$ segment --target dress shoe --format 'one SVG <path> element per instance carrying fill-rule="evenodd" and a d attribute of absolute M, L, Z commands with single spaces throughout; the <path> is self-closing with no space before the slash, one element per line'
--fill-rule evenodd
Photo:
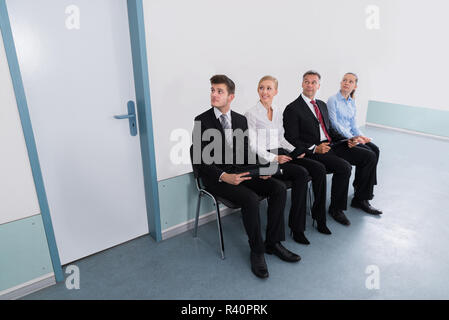
<path fill-rule="evenodd" d="M 269 275 L 267 267 L 264 256 L 264 254 L 258 254 L 251 251 L 250 259 L 251 261 L 251 269 L 252 271 L 257 277 L 262 278 L 268 278 Z"/>
<path fill-rule="evenodd" d="M 268 254 L 274 254 L 277 256 L 282 260 L 289 262 L 297 262 L 301 260 L 300 256 L 290 251 L 284 247 L 282 245 L 279 241 L 278 243 L 274 244 L 266 244 L 265 248 L 266 248 L 265 252 Z"/>
<path fill-rule="evenodd" d="M 371 206 L 368 200 L 359 200 L 355 198 L 353 198 L 351 202 L 351 206 L 355 208 L 358 208 L 370 214 L 375 215 L 379 215 L 383 212 Z"/>
<path fill-rule="evenodd" d="M 317 229 L 320 233 L 330 235 L 332 234 L 330 230 L 328 228 L 325 223 L 318 223 L 317 225 Z"/>
<path fill-rule="evenodd" d="M 303 232 L 297 232 L 291 231 L 291 233 L 290 233 L 295 242 L 302 244 L 309 245 L 310 243 L 306 237 L 305 236 Z"/>
<path fill-rule="evenodd" d="M 345 215 L 342 210 L 334 209 L 329 209 L 329 214 L 338 222 L 344 225 L 349 226 L 350 224 L 350 222 Z"/>

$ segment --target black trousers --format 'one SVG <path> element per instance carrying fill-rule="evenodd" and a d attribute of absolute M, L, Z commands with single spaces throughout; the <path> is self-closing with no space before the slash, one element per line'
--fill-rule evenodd
<path fill-rule="evenodd" d="M 312 217 L 320 223 L 326 223 L 326 217 L 325 205 L 326 201 L 326 169 L 324 165 L 316 161 L 303 158 L 299 159 L 295 159 L 287 163 L 279 165 L 283 171 L 283 175 L 274 177 L 283 180 L 288 180 L 292 181 L 291 200 L 291 205 L 288 224 L 291 230 L 295 232 L 304 232 L 306 223 L 306 208 L 308 180 L 309 175 L 312 179 L 312 186 L 314 194 L 314 202 L 312 208 Z"/>
<path fill-rule="evenodd" d="M 222 182 L 207 186 L 207 190 L 214 194 L 227 199 L 241 206 L 242 218 L 245 229 L 249 239 L 249 244 L 252 251 L 260 254 L 265 252 L 264 242 L 262 238 L 259 210 L 260 205 L 259 196 L 268 196 L 267 223 L 265 243 L 273 244 L 285 240 L 284 215 L 286 196 L 286 186 L 281 182 L 272 178 L 265 180 L 258 178 L 252 178 L 251 180 L 247 180 L 236 186 Z"/>
<path fill-rule="evenodd" d="M 356 147 L 361 147 L 371 151 L 376 155 L 376 166 L 375 181 L 375 185 L 377 185 L 377 166 L 379 159 L 380 151 L 378 147 L 374 143 L 370 142 L 365 144 L 360 144 Z"/>
<path fill-rule="evenodd" d="M 354 198 L 361 200 L 371 200 L 373 197 L 373 191 L 376 180 L 376 171 L 377 161 L 376 154 L 372 151 L 364 147 L 357 146 L 353 148 L 349 148 L 345 142 L 334 147 L 327 154 L 317 154 L 307 155 L 308 158 L 321 162 L 326 168 L 327 172 L 333 173 L 331 192 L 331 199 L 330 208 L 345 210 L 347 209 L 347 202 L 349 182 L 353 164 L 356 168 L 356 172 L 354 181 L 355 191 Z"/>

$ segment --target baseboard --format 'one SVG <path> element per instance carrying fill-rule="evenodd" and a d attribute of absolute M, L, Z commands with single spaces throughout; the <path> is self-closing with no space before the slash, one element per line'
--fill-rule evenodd
<path fill-rule="evenodd" d="M 416 131 L 399 128 L 392 127 L 374 123 L 366 122 L 366 126 L 369 126 L 393 130 L 406 133 L 418 135 L 432 138 L 442 140 L 449 141 L 449 138 L 447 137 L 430 134 Z"/>
<path fill-rule="evenodd" d="M 1 291 L 0 292 L 0 300 L 15 300 L 50 286 L 56 284 L 54 273 L 50 273 L 40 277 L 32 280 L 17 286 Z"/>
<path fill-rule="evenodd" d="M 194 228 L 195 219 L 192 219 L 182 223 L 166 229 L 162 231 L 162 241 L 185 232 Z M 216 220 L 216 210 L 205 214 L 199 217 L 198 226 L 208 223 L 212 221 Z M 220 209 L 220 213 L 221 217 L 223 217 L 233 213 L 240 210 L 238 209 L 233 209 L 225 207 Z"/>

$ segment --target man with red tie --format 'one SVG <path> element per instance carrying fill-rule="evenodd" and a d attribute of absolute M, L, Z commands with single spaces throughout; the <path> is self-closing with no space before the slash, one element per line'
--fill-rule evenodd
<path fill-rule="evenodd" d="M 383 213 L 369 204 L 369 200 L 373 198 L 373 193 L 375 181 L 376 158 L 368 151 L 361 148 L 355 148 L 358 142 L 354 139 L 347 139 L 332 128 L 329 119 L 327 107 L 323 101 L 314 98 L 320 86 L 321 75 L 315 71 L 308 71 L 303 76 L 302 86 L 303 92 L 298 98 L 287 106 L 283 115 L 283 123 L 285 131 L 285 137 L 296 149 L 292 152 L 292 156 L 299 155 L 305 153 L 306 157 L 323 163 L 329 173 L 333 173 L 331 195 L 331 202 L 329 208 L 329 214 L 338 222 L 344 225 L 351 225 L 343 211 L 347 209 L 347 201 L 349 182 L 353 164 L 356 168 L 354 186 L 354 198 L 351 205 L 371 214 L 378 215 Z"/>

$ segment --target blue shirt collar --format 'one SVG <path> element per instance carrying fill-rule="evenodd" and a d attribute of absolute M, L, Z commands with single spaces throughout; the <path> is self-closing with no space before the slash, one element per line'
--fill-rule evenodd
<path fill-rule="evenodd" d="M 353 99 L 349 96 L 347 100 L 346 99 L 341 93 L 339 90 L 337 96 L 340 100 L 351 102 L 352 100 Z"/>

